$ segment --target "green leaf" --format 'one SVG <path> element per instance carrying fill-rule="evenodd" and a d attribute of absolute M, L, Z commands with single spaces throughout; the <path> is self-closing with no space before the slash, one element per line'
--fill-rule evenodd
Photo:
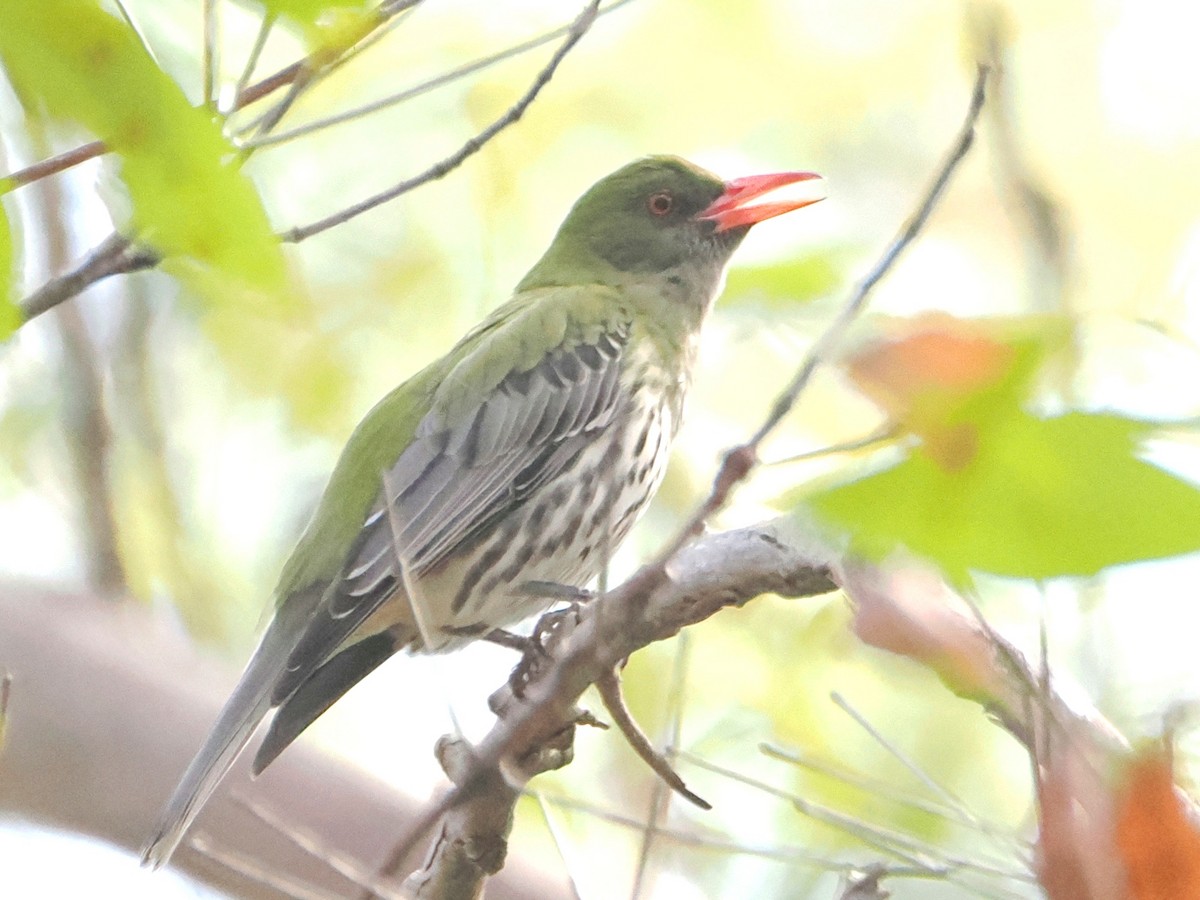
<path fill-rule="evenodd" d="M 0 59 L 28 107 L 40 104 L 52 115 L 79 122 L 103 140 L 120 159 L 120 175 L 130 195 L 137 238 L 164 253 L 199 262 L 252 287 L 282 294 L 284 260 L 254 186 L 238 169 L 233 150 L 207 112 L 191 107 L 177 85 L 152 62 L 130 29 L 91 0 L 0 0 Z"/>
<path fill-rule="evenodd" d="M 269 13 L 282 17 L 302 26 L 315 26 L 323 16 L 334 11 L 362 11 L 368 8 L 368 0 L 262 0 L 262 4 Z"/>
<path fill-rule="evenodd" d="M 377 9 L 367 0 L 261 0 L 269 14 L 285 19 L 300 27 L 304 33 L 310 50 L 319 57 L 335 58 L 365 37 L 382 21 Z"/>
<path fill-rule="evenodd" d="M 776 263 L 733 267 L 729 272 L 721 304 L 727 307 L 731 304 L 743 305 L 752 303 L 773 307 L 780 307 L 809 302 L 831 293 L 841 282 L 843 267 L 832 252 L 823 252 Z"/>
<path fill-rule="evenodd" d="M 853 552 L 878 561 L 901 546 L 938 564 L 951 579 L 964 584 L 972 571 L 1035 579 L 1093 575 L 1106 567 L 1200 550 L 1200 488 L 1138 457 L 1140 446 L 1153 427 L 1147 423 L 1109 414 L 1071 413 L 1054 418 L 1041 418 L 1016 410 L 979 433 L 975 455 L 960 468 L 947 468 L 921 448 L 892 468 L 807 496 L 806 505 L 826 522 L 849 531 Z"/>
<path fill-rule="evenodd" d="M 12 293 L 13 259 L 13 243 L 11 230 L 4 205 L 0 202 L 0 342 L 6 339 L 20 327 L 22 320 L 21 310 L 16 303 Z"/>

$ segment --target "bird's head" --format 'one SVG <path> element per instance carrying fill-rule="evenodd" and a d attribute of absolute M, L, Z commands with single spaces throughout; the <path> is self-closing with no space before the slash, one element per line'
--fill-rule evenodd
<path fill-rule="evenodd" d="M 819 198 L 794 199 L 750 205 L 752 201 L 783 186 L 820 177 L 810 172 L 785 172 L 726 181 L 676 156 L 653 156 L 634 161 L 596 183 L 575 203 L 546 254 L 521 283 L 520 289 L 582 281 L 621 282 L 630 278 L 693 270 L 718 278 L 733 251 L 754 224 L 816 202 Z"/>

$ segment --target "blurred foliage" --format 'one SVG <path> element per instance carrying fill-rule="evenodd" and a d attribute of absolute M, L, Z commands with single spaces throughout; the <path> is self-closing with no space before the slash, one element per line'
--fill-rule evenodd
<path fill-rule="evenodd" d="M 283 17 L 307 29 L 314 29 L 323 21 L 337 21 L 346 16 L 367 18 L 363 14 L 369 5 L 368 0 L 262 0 L 262 6 L 270 16 Z"/>
<path fill-rule="evenodd" d="M 723 308 L 750 303 L 771 309 L 810 302 L 830 294 L 841 282 L 845 259 L 828 250 L 819 253 L 803 254 L 780 262 L 755 264 L 736 267 L 729 272 L 723 297 Z"/>
<path fill-rule="evenodd" d="M 1052 350 L 1060 349 L 1067 335 L 1060 321 L 1044 319 L 970 322 L 932 315 L 909 322 L 905 335 L 876 342 L 854 354 L 847 366 L 856 384 L 888 413 L 890 423 L 904 436 L 918 439 L 897 463 L 848 483 L 801 491 L 804 515 L 814 514 L 846 532 L 852 551 L 879 562 L 903 547 L 937 564 L 952 581 L 969 587 L 973 571 L 1040 580 L 1068 576 L 1093 576 L 1109 566 L 1200 551 L 1200 489 L 1141 459 L 1143 446 L 1156 430 L 1156 424 L 1112 414 L 1074 412 L 1049 417 L 1026 411 L 1036 400 L 1031 382 Z"/>
<path fill-rule="evenodd" d="M 677 152 L 729 177 L 778 168 L 810 168 L 827 177 L 829 199 L 800 215 L 756 228 L 736 257 L 725 298 L 709 323 L 687 419 L 664 490 L 617 562 L 616 578 L 662 544 L 710 481 L 719 452 L 748 436 L 851 285 L 904 219 L 961 120 L 974 64 L 960 8 L 932 0 L 748 0 L 637 0 L 600 19 L 520 123 L 447 178 L 284 252 L 286 272 L 269 233 L 312 221 L 425 169 L 508 108 L 543 64 L 548 46 L 370 115 L 254 151 L 238 169 L 213 123 L 201 112 L 200 3 L 125 0 L 157 67 L 126 28 L 91 4 L 1 2 L 0 52 L 28 98 L 116 143 L 119 154 L 62 176 L 75 259 L 123 220 L 120 195 L 106 208 L 95 191 L 118 171 L 138 222 L 162 248 L 202 258 L 107 282 L 76 301 L 94 335 L 114 437 L 113 504 L 133 593 L 174 604 L 192 631 L 240 650 L 250 641 L 278 569 L 349 430 L 381 394 L 443 351 L 509 291 L 542 250 L 573 199 L 601 175 L 646 152 Z M 1143 458 L 1138 422 L 1199 415 L 1200 336 L 1200 130 L 1191 111 L 1200 107 L 1189 4 L 1016 0 L 986 6 L 1006 16 L 1005 76 L 1015 145 L 1059 212 L 1071 278 L 1053 299 L 1078 338 L 1057 388 L 1071 414 L 989 410 L 1019 427 L 957 471 L 919 452 L 897 468 L 923 468 L 925 506 L 902 484 L 892 498 L 861 498 L 854 515 L 895 539 L 903 517 L 937 551 L 926 521 L 947 513 L 935 491 L 964 492 L 977 476 L 989 487 L 996 539 L 1011 540 L 1020 480 L 998 481 L 1001 465 L 1046 485 L 1038 535 L 1079 515 L 1080 484 L 1144 513 L 1138 478 L 1178 483 Z M 1028 760 L 970 704 L 950 697 L 931 673 L 856 642 L 840 599 L 793 603 L 766 598 L 693 629 L 686 661 L 680 745 L 712 763 L 967 857 L 1021 859 L 993 836 L 1022 826 L 1029 811 Z M 1059 602 L 1049 623 L 1056 675 L 1075 676 L 1123 723 L 1144 727 L 1179 694 L 1195 693 L 1191 606 L 1172 601 L 1196 576 L 1194 559 L 1103 572 L 1086 615 Z M 1029 240 L 999 153 L 990 122 L 922 237 L 880 288 L 872 309 L 901 317 L 937 308 L 964 317 L 1045 311 L 1043 292 L 1032 290 L 1024 248 Z M 76 487 L 64 479 L 54 330 L 35 320 L 0 349 L 0 449 L 8 571 L 62 580 L 80 577 L 83 547 L 70 525 Z M 576 5 L 451 0 L 421 4 L 381 41 L 315 81 L 287 113 L 276 133 L 378 99 L 565 23 Z M 467 721 L 510 665 L 465 652 L 450 659 L 397 661 L 339 703 L 313 735 L 423 795 L 432 776 L 428 748 L 443 728 L 446 700 L 436 691 L 411 691 L 419 666 L 462 691 L 456 712 Z M 783 798 L 682 762 L 687 782 L 718 807 L 706 817 L 672 803 L 667 825 L 702 837 L 868 862 L 879 855 L 859 838 L 807 818 Z M 661 896 L 783 896 L 833 891 L 825 868 L 656 837 L 650 863 Z M 557 840 L 583 892 L 607 896 L 631 884 L 644 834 L 635 827 L 549 805 L 547 829 L 530 799 L 513 843 L 553 860 Z M 842 370 L 823 369 L 763 456 L 773 460 L 856 439 L 877 429 L 882 414 Z M 835 690 L 996 833 L 761 756 L 755 747 L 766 739 L 918 793 L 929 788 L 828 699 Z M 644 821 L 654 783 L 617 738 L 582 734 L 574 765 L 535 786 Z M 365 27 L 358 3 L 268 3 L 292 25 L 272 29 L 255 76 L 274 72 Z M 861 472 L 855 454 L 762 468 L 714 528 L 759 520 L 789 488 Z M 624 681 L 632 708 L 655 739 L 667 735 L 678 708 L 662 689 L 680 645 L 672 641 L 631 659 Z M 1030 586 L 980 579 L 991 621 L 1035 647 L 1041 596 Z M 226 91 L 240 75 L 264 6 L 220 4 L 219 82 Z M 1200 473 L 1193 433 L 1153 441 L 1153 460 L 1194 479 Z M 10 159 L 30 163 L 22 107 L 0 91 L 0 127 Z M 18 289 L 29 291 L 48 275 L 37 235 L 23 235 Z M 167 205 L 160 154 L 179 154 L 191 173 L 187 199 Z M 954 880 L 889 884 L 897 898 L 961 896 Z M 85 33 L 103 39 L 113 64 L 81 70 Z M 224 121 L 225 134 L 245 139 L 265 107 L 256 104 Z M 1145 516 L 1150 538 L 1126 557 L 1161 548 L 1162 520 Z M 63 33 L 15 45 L 23 27 L 49 28 L 52 14 Z M 76 146 L 80 135 L 61 129 L 56 151 Z M 979 548 L 951 543 L 959 567 Z M 406 716 L 378 715 L 403 696 Z"/>
<path fill-rule="evenodd" d="M 0 32 L 0 53 L 6 72 L 28 108 L 35 110 L 43 105 L 50 114 L 80 122 L 102 140 L 119 157 L 121 178 L 129 193 L 137 237 L 169 255 L 177 255 L 218 269 L 227 280 L 242 281 L 247 289 L 258 289 L 257 305 L 285 302 L 283 260 L 253 185 L 227 159 L 233 150 L 206 112 L 191 107 L 176 84 L 154 63 L 129 27 L 91 2 L 48 0 L 42 4 L 6 3 L 3 11 L 5 26 Z"/>
<path fill-rule="evenodd" d="M 1071 413 L 1047 419 L 1014 410 L 993 418 L 971 436 L 978 442 L 969 462 L 948 469 L 922 447 L 886 470 L 811 496 L 810 510 L 849 532 L 853 551 L 878 562 L 902 547 L 936 563 L 950 579 L 961 585 L 970 584 L 972 571 L 1032 579 L 1095 575 L 1110 566 L 1200 551 L 1200 489 L 1139 458 L 1144 441 L 1153 434 L 1153 424 L 1114 415 Z"/>

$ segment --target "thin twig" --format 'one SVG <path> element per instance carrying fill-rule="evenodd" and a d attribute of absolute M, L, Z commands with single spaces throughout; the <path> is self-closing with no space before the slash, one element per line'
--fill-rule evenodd
<path fill-rule="evenodd" d="M 734 488 L 744 480 L 757 465 L 759 447 L 792 409 L 819 366 L 824 362 L 855 319 L 865 308 L 874 288 L 894 266 L 902 253 L 915 239 L 924 227 L 953 175 L 973 144 L 976 126 L 985 102 L 989 68 L 979 64 L 969 106 L 964 121 L 950 150 L 918 205 L 873 267 L 852 291 L 835 318 L 816 341 L 787 387 L 774 401 L 768 415 L 748 442 L 726 453 L 709 494 L 676 537 L 661 553 L 655 564 L 662 566 L 689 541 L 702 532 L 708 519 L 723 507 Z"/>
<path fill-rule="evenodd" d="M 8 711 L 11 698 L 11 693 L 13 678 L 10 672 L 4 670 L 0 675 L 0 752 L 3 751 L 8 724 Z"/>
<path fill-rule="evenodd" d="M 113 233 L 98 245 L 79 267 L 66 274 L 52 279 L 26 298 L 20 305 L 24 319 L 27 322 L 81 292 L 92 284 L 112 275 L 154 267 L 161 259 L 152 250 L 132 246 L 128 240 L 117 233 Z"/>
<path fill-rule="evenodd" d="M 797 795 L 725 767 L 717 765 L 692 754 L 683 754 L 692 764 L 762 792 L 789 802 L 800 812 L 816 820 L 844 831 L 870 846 L 904 861 L 910 865 L 927 868 L 931 872 L 947 874 L 954 870 L 970 871 L 985 875 L 1032 883 L 1037 880 L 1029 871 L 1004 869 L 976 860 L 952 856 L 940 848 L 912 836 L 859 819 L 805 799 Z"/>
<path fill-rule="evenodd" d="M 256 150 L 270 142 L 270 133 L 282 118 L 295 104 L 301 95 L 329 75 L 340 69 L 366 49 L 385 37 L 401 20 L 402 16 L 424 0 L 404 0 L 389 7 L 385 3 L 377 11 L 378 18 L 367 33 L 347 48 L 342 48 L 333 59 L 323 52 L 314 53 L 301 62 L 300 67 L 294 71 L 288 94 L 276 105 L 253 120 L 232 130 L 231 139 L 245 160 Z M 250 140 L 240 140 L 248 132 L 254 132 Z"/>
<path fill-rule="evenodd" d="M 832 455 L 854 452 L 890 442 L 901 434 L 901 430 L 893 425 L 885 424 L 874 431 L 858 439 L 815 449 L 775 460 L 760 461 L 759 465 L 765 467 L 779 466 L 817 459 Z"/>
<path fill-rule="evenodd" d="M 673 844 L 700 849 L 757 857 L 790 864 L 811 866 L 830 871 L 849 871 L 857 867 L 853 863 L 815 855 L 793 846 L 779 847 L 760 847 L 739 843 L 731 840 L 708 837 L 698 834 L 660 827 L 656 833 Z M 602 821 L 634 831 L 644 831 L 645 825 L 643 821 L 623 814 L 604 809 L 576 799 L 558 795 L 547 795 L 525 791 L 538 797 L 548 804 L 588 814 Z M 927 869 L 919 869 L 920 874 L 927 874 Z"/>
<path fill-rule="evenodd" d="M 6 191 L 29 184 L 78 165 L 88 160 L 101 156 L 109 150 L 103 141 L 96 140 L 38 162 L 0 178 L 0 188 Z"/>
<path fill-rule="evenodd" d="M 669 731 L 662 760 L 668 770 L 674 772 L 674 761 L 680 741 L 684 708 L 684 687 L 686 679 L 687 665 L 688 635 L 683 631 L 676 640 L 676 651 L 668 697 Z M 630 895 L 634 900 L 638 900 L 649 865 L 654 843 L 670 810 L 671 793 L 663 789 L 666 783 L 660 780 L 653 785 L 648 815 L 638 856 L 633 888 Z"/>
<path fill-rule="evenodd" d="M 906 769 L 933 794 L 939 797 L 955 814 L 953 818 L 993 838 L 1000 840 L 1009 845 L 1008 850 L 1013 853 L 1024 863 L 1029 863 L 1027 856 L 1029 847 L 1012 833 L 1011 829 L 989 825 L 973 813 L 967 803 L 935 779 L 888 738 L 861 712 L 852 705 L 839 692 L 833 691 L 830 696 L 833 702 L 871 736 L 874 741 Z"/>
<path fill-rule="evenodd" d="M 882 797 L 899 806 L 910 808 L 975 830 L 986 836 L 1012 843 L 1023 853 L 1031 849 L 1029 842 L 1022 840 L 1009 828 L 984 821 L 972 813 L 965 814 L 958 808 L 938 800 L 915 795 L 902 790 L 890 781 L 870 777 L 853 770 L 815 758 L 796 749 L 786 749 L 762 742 L 758 749 L 766 756 L 819 774 L 878 797 Z"/>
<path fill-rule="evenodd" d="M 596 682 L 596 687 L 607 710 L 617 727 L 635 752 L 667 786 L 701 809 L 710 810 L 712 805 L 688 789 L 684 781 L 671 767 L 665 757 L 656 751 L 649 739 L 634 720 L 625 702 L 621 690 L 619 673 L 614 670 Z"/>
<path fill-rule="evenodd" d="M 864 871 L 863 863 L 859 861 L 841 860 L 818 856 L 793 847 L 761 847 L 661 827 L 656 833 L 667 841 L 678 846 L 735 855 L 744 855 L 789 865 L 811 867 L 852 877 Z M 887 867 L 888 878 L 900 878 L 948 881 L 978 896 L 1012 898 L 1019 900 L 1023 895 L 1010 892 L 983 889 L 966 881 L 967 876 L 984 877 L 977 873 L 922 866 L 891 865 Z M 538 797 L 540 802 L 584 813 L 606 822 L 634 831 L 644 830 L 644 824 L 637 819 L 597 807 L 591 804 L 558 795 L 545 795 L 526 792 Z"/>
<path fill-rule="evenodd" d="M 328 848 L 316 834 L 298 828 L 263 803 L 254 800 L 242 794 L 237 794 L 234 800 L 254 817 L 307 855 L 322 862 L 334 872 L 352 883 L 369 889 L 385 900 L 407 900 L 398 885 L 377 879 L 356 860 Z"/>
<path fill-rule="evenodd" d="M 74 167 L 86 161 L 106 154 L 110 150 L 104 141 L 96 140 L 38 162 L 5 176 L 0 176 L 0 193 L 18 188 Z M 241 110 L 293 82 L 317 58 L 314 54 L 289 65 L 243 90 L 230 112 Z M 382 28 L 395 16 L 420 2 L 420 0 L 401 0 L 401 2 L 383 3 L 379 7 L 375 29 Z"/>
<path fill-rule="evenodd" d="M 582 896 L 575 879 L 570 861 L 568 860 L 566 851 L 567 843 L 559 827 L 556 823 L 546 800 L 542 795 L 535 792 L 529 792 L 529 796 L 533 797 L 537 803 L 553 843 L 571 887 L 573 897 L 579 900 Z"/>
<path fill-rule="evenodd" d="M 259 859 L 247 853 L 241 853 L 220 846 L 202 831 L 190 840 L 189 845 L 203 856 L 257 885 L 264 886 L 291 900 L 340 900 L 340 895 L 334 895 L 286 874 L 266 869 Z"/>
<path fill-rule="evenodd" d="M 124 0 L 115 0 L 117 8 L 121 16 L 127 25 L 134 34 L 147 54 L 156 65 L 161 69 L 161 64 L 158 58 L 145 35 L 127 9 Z"/>
<path fill-rule="evenodd" d="M 280 101 L 264 112 L 250 127 L 254 130 L 255 136 L 265 136 L 278 124 L 299 98 L 317 79 L 320 70 L 304 64 L 298 71 L 288 86 L 288 90 Z M 252 145 L 242 149 L 243 159 L 253 151 Z"/>
<path fill-rule="evenodd" d="M 273 27 L 276 21 L 276 16 L 274 12 L 268 10 L 262 19 L 253 44 L 246 59 L 242 70 L 235 84 L 229 109 L 225 111 L 226 116 L 241 108 L 243 97 L 263 52 Z"/>
<path fill-rule="evenodd" d="M 941 198 L 953 174 L 972 146 L 979 116 L 984 106 L 989 68 L 979 64 L 972 95 L 965 120 L 949 153 L 918 206 L 876 264 L 855 288 L 835 318 L 818 339 L 785 391 L 776 400 L 769 414 L 747 446 L 755 450 L 790 411 L 820 365 L 844 336 L 848 328 L 864 309 L 874 288 L 894 266 L 902 253 L 914 240 L 924 227 Z"/>
<path fill-rule="evenodd" d="M 218 34 L 217 0 L 201 0 L 201 7 L 203 42 L 201 58 L 202 66 L 201 84 L 202 88 L 202 105 L 211 111 L 216 109 L 217 78 L 216 74 Z"/>
<path fill-rule="evenodd" d="M 465 77 L 542 46 L 570 33 L 572 25 L 564 25 L 509 47 L 494 54 L 478 59 L 436 76 L 411 87 L 355 108 L 313 121 L 281 133 L 262 137 L 257 136 L 242 143 L 243 147 L 259 148 L 279 144 L 337 125 L 356 120 L 415 98 Z M 616 0 L 608 6 L 597 11 L 597 19 L 627 4 L 633 0 Z"/>
<path fill-rule="evenodd" d="M 875 727 L 864 714 L 859 711 L 838 692 L 833 690 L 829 697 L 837 707 L 848 715 L 862 728 L 868 733 L 873 740 L 906 769 L 924 786 L 952 807 L 970 816 L 973 823 L 979 825 L 970 814 L 965 803 L 952 792 L 932 778 L 929 774 Z"/>
<path fill-rule="evenodd" d="M 572 24 L 567 37 L 521 98 L 501 116 L 465 143 L 452 154 L 418 175 L 325 218 L 305 226 L 293 228 L 282 235 L 283 241 L 298 243 L 314 235 L 341 224 L 427 183 L 444 177 L 481 149 L 500 132 L 518 121 L 551 79 L 561 62 L 587 31 L 595 20 L 600 0 L 591 0 Z"/>

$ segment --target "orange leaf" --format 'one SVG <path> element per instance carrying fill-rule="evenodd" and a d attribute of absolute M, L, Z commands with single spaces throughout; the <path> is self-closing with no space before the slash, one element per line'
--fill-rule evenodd
<path fill-rule="evenodd" d="M 919 406 L 931 402 L 943 410 L 956 399 L 968 397 L 1000 382 L 1010 371 L 1016 354 L 1013 346 L 994 334 L 986 325 L 941 314 L 929 314 L 908 323 L 906 335 L 871 344 L 854 355 L 849 362 L 850 373 L 861 389 L 891 414 L 904 418 Z"/>
<path fill-rule="evenodd" d="M 1174 782 L 1170 759 L 1166 751 L 1160 748 L 1140 754 L 1131 764 L 1118 797 L 1116 840 L 1119 853 L 1127 868 L 1130 900 L 1181 900 L 1200 897 L 1200 835 Z"/>
<path fill-rule="evenodd" d="M 913 565 L 886 567 L 858 565 L 847 568 L 843 576 L 843 585 L 855 603 L 854 631 L 865 643 L 928 665 L 957 695 L 988 703 L 995 701 L 1005 688 L 992 663 L 994 654 L 988 637 L 975 622 L 953 607 L 953 595 L 936 574 Z"/>

